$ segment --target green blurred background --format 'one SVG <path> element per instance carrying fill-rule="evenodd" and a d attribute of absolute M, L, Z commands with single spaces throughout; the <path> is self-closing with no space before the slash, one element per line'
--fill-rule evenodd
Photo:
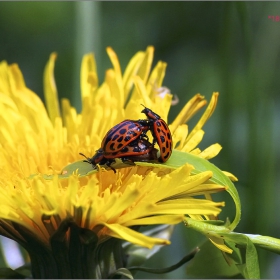
<path fill-rule="evenodd" d="M 148 45 L 153 45 L 155 49 L 154 65 L 159 59 L 168 63 L 164 85 L 171 89 L 172 93 L 179 96 L 180 103 L 172 108 L 169 121 L 173 119 L 187 101 L 196 93 L 202 93 L 209 101 L 213 91 L 220 91 L 218 106 L 213 116 L 204 128 L 206 132 L 201 148 L 217 142 L 223 146 L 221 153 L 212 162 L 222 169 L 234 173 L 239 179 L 236 185 L 240 194 L 243 209 L 241 222 L 235 231 L 280 237 L 280 230 L 277 215 L 280 211 L 278 173 L 279 156 L 280 80 L 280 22 L 270 16 L 280 16 L 280 2 L 93 2 L 86 2 L 0 2 L 0 61 L 5 60 L 9 63 L 18 63 L 24 75 L 27 86 L 35 92 L 43 99 L 43 85 L 42 78 L 44 67 L 51 52 L 56 51 L 58 55 L 55 71 L 57 85 L 60 98 L 68 97 L 76 108 L 80 109 L 79 73 L 82 56 L 89 52 L 94 52 L 98 66 L 99 80 L 103 81 L 105 70 L 111 66 L 105 50 L 107 46 L 113 47 L 119 58 L 123 70 L 131 57 L 139 50 L 145 50 Z M 203 236 L 189 231 L 182 226 L 177 226 L 172 239 L 172 245 L 163 249 L 162 253 L 153 257 L 147 266 L 164 267 L 175 263 L 203 240 Z M 262 278 L 280 278 L 280 258 L 274 254 L 259 250 L 259 255 Z M 154 276 L 146 273 L 136 274 L 140 278 L 185 278 L 186 265 L 172 273 Z M 232 215 L 232 202 L 228 200 L 223 218 Z M 191 128 L 198 117 L 190 121 Z"/>

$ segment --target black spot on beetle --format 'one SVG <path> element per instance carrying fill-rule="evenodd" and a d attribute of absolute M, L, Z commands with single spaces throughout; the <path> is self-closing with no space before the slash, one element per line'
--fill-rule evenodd
<path fill-rule="evenodd" d="M 120 138 L 116 141 L 118 142 L 122 142 L 123 140 L 123 136 L 119 137 Z"/>
<path fill-rule="evenodd" d="M 168 158 L 169 154 L 169 151 L 164 157 L 165 159 Z"/>
<path fill-rule="evenodd" d="M 160 136 L 161 143 L 164 143 L 165 141 L 165 137 L 164 136 Z"/>
<path fill-rule="evenodd" d="M 166 123 L 162 121 L 161 123 L 165 129 L 166 130 L 168 130 L 167 124 Z"/>
<path fill-rule="evenodd" d="M 158 127 L 162 127 L 160 126 L 162 125 L 160 121 L 157 121 L 155 122 Z"/>
<path fill-rule="evenodd" d="M 128 152 L 129 148 L 128 150 L 128 147 L 124 147 L 121 151 L 122 152 Z"/>
<path fill-rule="evenodd" d="M 118 143 L 117 149 L 119 149 L 124 145 L 120 143 L 119 145 Z"/>
<path fill-rule="evenodd" d="M 120 129 L 119 132 L 121 134 L 125 134 L 127 130 L 125 129 Z"/>
<path fill-rule="evenodd" d="M 136 125 L 132 123 L 128 126 L 128 128 L 129 130 L 135 128 Z"/>

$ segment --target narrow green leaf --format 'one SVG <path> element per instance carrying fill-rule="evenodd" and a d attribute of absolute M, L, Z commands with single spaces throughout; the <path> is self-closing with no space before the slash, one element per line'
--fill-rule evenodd
<path fill-rule="evenodd" d="M 66 166 L 62 169 L 61 174 L 58 174 L 58 178 L 61 179 L 65 179 L 69 178 L 72 174 L 79 174 L 80 177 L 84 177 L 98 172 L 98 168 L 93 168 L 92 164 L 89 163 L 84 161 L 85 160 L 81 160 L 72 163 Z M 116 159 L 116 163 L 113 163 L 112 166 L 115 169 L 128 167 L 132 165 L 124 163 L 119 159 Z M 49 175 L 43 174 L 44 179 L 48 180 L 52 180 L 54 176 L 53 174 Z M 111 168 L 106 165 L 103 165 L 99 167 L 101 167 L 107 170 L 112 170 Z M 31 179 L 37 175 L 38 174 L 33 174 L 28 178 Z"/>
<path fill-rule="evenodd" d="M 231 233 L 224 234 L 223 236 L 225 240 L 229 240 L 239 245 L 242 245 L 246 247 L 246 260 L 245 258 L 246 269 L 244 270 L 245 276 L 246 278 L 251 279 L 259 279 L 260 277 L 259 265 L 258 261 L 258 257 L 256 249 L 253 243 L 246 235 L 238 233 L 231 232 Z"/>

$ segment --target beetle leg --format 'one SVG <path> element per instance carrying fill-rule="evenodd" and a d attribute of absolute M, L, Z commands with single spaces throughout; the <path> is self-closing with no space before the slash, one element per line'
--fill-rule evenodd
<path fill-rule="evenodd" d="M 116 169 L 111 166 L 111 164 L 115 161 L 107 161 L 105 164 L 111 169 L 115 172 L 113 173 L 116 173 Z"/>

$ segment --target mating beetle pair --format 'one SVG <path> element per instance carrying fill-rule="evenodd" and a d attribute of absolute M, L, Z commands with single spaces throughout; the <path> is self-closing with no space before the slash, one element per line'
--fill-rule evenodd
<path fill-rule="evenodd" d="M 116 125 L 107 132 L 101 144 L 101 148 L 97 150 L 95 155 L 91 158 L 86 157 L 83 153 L 79 153 L 87 159 L 85 161 L 91 164 L 95 167 L 98 164 L 105 164 L 111 167 L 115 173 L 115 169 L 110 166 L 114 161 L 114 159 L 119 158 L 126 162 L 145 161 L 151 161 L 166 162 L 171 155 L 172 151 L 172 138 L 170 130 L 164 120 L 158 115 L 150 109 L 145 107 L 141 112 L 146 115 L 147 119 L 135 121 L 131 120 L 126 120 Z M 153 137 L 153 141 L 151 144 L 146 133 L 150 130 Z M 159 158 L 157 155 L 158 150 L 153 146 L 157 143 L 160 150 Z"/>

